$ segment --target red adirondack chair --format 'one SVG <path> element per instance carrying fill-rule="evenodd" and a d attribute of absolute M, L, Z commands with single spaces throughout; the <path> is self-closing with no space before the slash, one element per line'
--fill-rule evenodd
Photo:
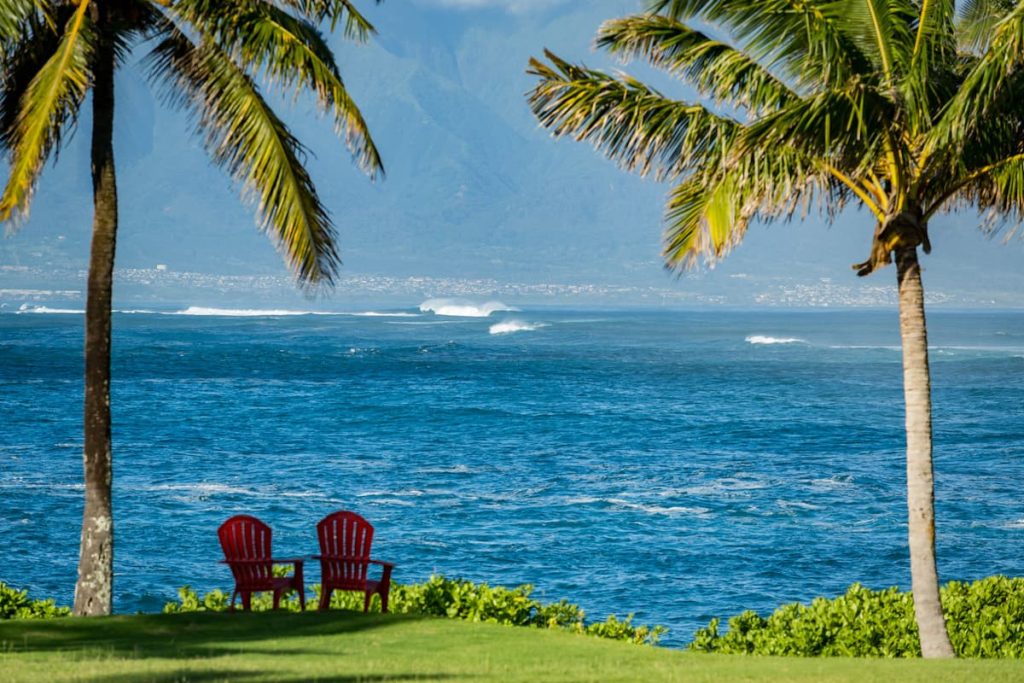
<path fill-rule="evenodd" d="M 380 595 L 382 612 L 387 613 L 391 574 L 395 564 L 372 559 L 370 555 L 374 529 L 363 517 L 351 511 L 339 511 L 328 515 L 316 525 L 322 555 L 313 556 L 321 562 L 321 593 L 319 609 L 328 609 L 332 592 L 336 590 L 363 592 L 364 596 L 364 612 L 368 611 L 372 597 L 375 593 Z M 368 579 L 368 569 L 371 564 L 382 566 L 381 580 Z"/>
<path fill-rule="evenodd" d="M 270 527 L 258 519 L 248 515 L 237 515 L 227 520 L 218 528 L 218 535 L 225 557 L 221 562 L 229 565 L 235 578 L 235 587 L 231 600 L 231 609 L 234 609 L 236 599 L 240 594 L 244 611 L 251 611 L 251 597 L 254 592 L 273 591 L 273 608 L 278 609 L 282 593 L 295 589 L 298 593 L 301 609 L 305 609 L 303 573 L 303 559 L 293 558 L 273 558 L 271 551 L 272 533 Z M 294 572 L 292 577 L 274 577 L 273 564 L 294 564 Z"/>

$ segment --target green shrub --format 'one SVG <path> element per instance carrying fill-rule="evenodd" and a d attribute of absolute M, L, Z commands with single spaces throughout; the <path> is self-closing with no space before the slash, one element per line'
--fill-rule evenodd
<path fill-rule="evenodd" d="M 816 598 L 808 605 L 794 603 L 782 606 L 766 619 L 749 610 L 729 619 L 726 633 L 719 633 L 719 618 L 695 633 L 690 649 L 708 652 L 767 655 L 876 657 L 920 657 L 920 647 L 911 594 L 891 588 L 875 592 L 855 583 L 845 594 L 834 599 Z M 943 587 L 941 596 L 953 647 L 959 657 L 1024 657 L 1024 579 L 994 576 L 971 583 L 952 582 Z"/>
<path fill-rule="evenodd" d="M 0 580 L 0 620 L 17 619 L 44 619 L 68 616 L 72 612 L 69 608 L 56 605 L 53 599 L 39 600 L 33 600 L 28 597 L 27 591 L 14 589 Z"/>
<path fill-rule="evenodd" d="M 421 584 L 392 584 L 389 596 L 389 611 L 396 613 L 413 613 L 471 621 L 530 627 L 563 629 L 594 636 L 643 644 L 656 644 L 667 629 L 661 626 L 632 625 L 632 615 L 620 621 L 613 614 L 603 622 L 585 624 L 585 612 L 577 606 L 564 600 L 545 604 L 531 597 L 533 587 L 529 585 L 508 588 L 436 576 Z M 222 611 L 228 608 L 229 596 L 217 589 L 201 597 L 189 587 L 179 588 L 179 601 L 165 604 L 164 612 Z M 363 596 L 359 593 L 334 591 L 331 600 L 331 609 L 363 610 Z M 272 609 L 272 595 L 265 593 L 253 596 L 252 607 L 255 612 Z M 297 597 L 293 592 L 282 600 L 281 607 L 293 611 L 300 609 Z M 314 606 L 319 602 L 320 585 L 314 584 L 308 594 L 307 604 Z M 374 596 L 370 610 L 380 612 L 379 596 Z"/>

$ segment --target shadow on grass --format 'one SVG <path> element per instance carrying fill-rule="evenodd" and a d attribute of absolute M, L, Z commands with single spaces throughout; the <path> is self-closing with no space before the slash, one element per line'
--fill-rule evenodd
<path fill-rule="evenodd" d="M 154 675 L 141 676 L 137 673 L 107 675 L 88 678 L 89 683 L 135 683 L 140 680 L 149 683 L 206 683 L 212 681 L 230 681 L 240 683 L 251 681 L 266 681 L 265 675 L 256 672 L 233 669 L 198 670 L 182 668 Z M 419 673 L 411 674 L 395 673 L 397 674 L 365 675 L 317 676 L 311 679 L 308 675 L 289 677 L 280 677 L 276 675 L 274 680 L 280 683 L 297 683 L 314 680 L 318 683 L 377 683 L 387 681 L 444 681 L 457 679 L 461 676 L 446 674 L 425 674 Z"/>
<path fill-rule="evenodd" d="M 416 615 L 367 614 L 340 610 L 331 612 L 192 613 L 90 618 L 68 618 L 33 621 L 12 621 L 0 625 L 0 652 L 8 654 L 80 651 L 127 659 L 156 658 L 205 658 L 246 653 L 292 656 L 344 654 L 344 641 L 334 641 L 321 649 L 310 649 L 306 638 L 358 633 L 423 619 Z"/>

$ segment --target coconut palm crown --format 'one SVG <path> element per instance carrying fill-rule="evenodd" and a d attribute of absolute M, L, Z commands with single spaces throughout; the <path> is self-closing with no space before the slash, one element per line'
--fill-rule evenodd
<path fill-rule="evenodd" d="M 1024 1 L 998 0 L 902 0 L 652 0 L 645 13 L 609 21 L 600 27 L 596 44 L 624 61 L 643 59 L 681 79 L 697 94 L 696 101 L 675 100 L 625 74 L 609 74 L 569 63 L 546 51 L 547 61 L 531 60 L 528 72 L 538 79 L 528 98 L 543 127 L 591 144 L 626 169 L 673 183 L 665 214 L 665 265 L 676 270 L 716 261 L 742 240 L 749 224 L 793 217 L 817 205 L 832 219 L 851 202 L 866 208 L 873 218 L 866 240 L 868 257 L 853 268 L 865 276 L 896 259 L 903 343 L 906 410 L 909 531 L 915 606 L 924 656 L 952 656 L 939 601 L 934 542 L 930 390 L 922 288 L 917 250 L 930 251 L 928 221 L 939 212 L 972 208 L 983 214 L 982 226 L 993 231 L 1019 223 L 1024 208 Z"/>
<path fill-rule="evenodd" d="M 143 63 L 168 104 L 188 110 L 211 158 L 237 181 L 245 197 L 256 203 L 260 227 L 274 241 L 301 285 L 310 290 L 331 284 L 340 266 L 334 226 L 305 167 L 306 149 L 291 132 L 262 93 L 267 84 L 300 95 L 310 93 L 347 142 L 357 164 L 372 177 L 384 169 L 364 118 L 349 94 L 320 25 L 342 23 L 347 37 L 363 42 L 375 29 L 349 0 L 0 0 L 0 145 L 8 158 L 8 176 L 0 198 L 0 219 L 10 227 L 26 217 L 41 170 L 71 134 L 89 92 L 92 106 L 91 155 L 94 213 L 86 302 L 84 440 L 85 502 L 74 613 L 106 614 L 113 608 L 113 521 L 111 505 L 110 356 L 112 281 L 118 217 L 116 176 L 113 151 L 114 73 L 140 49 L 148 51 Z"/>

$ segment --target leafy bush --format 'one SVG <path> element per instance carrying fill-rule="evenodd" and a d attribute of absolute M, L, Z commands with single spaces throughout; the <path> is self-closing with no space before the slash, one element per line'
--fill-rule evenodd
<path fill-rule="evenodd" d="M 810 605 L 784 604 L 766 619 L 749 610 L 730 619 L 725 634 L 719 633 L 719 619 L 713 619 L 708 626 L 697 631 L 689 648 L 700 651 L 742 654 L 803 656 L 920 657 L 920 647 L 911 594 L 890 588 L 876 592 L 854 583 L 845 594 L 833 599 L 815 598 Z M 960 657 L 999 657 L 1024 658 L 1024 579 L 994 576 L 971 583 L 953 581 L 942 588 L 941 597 L 954 650 Z"/>
<path fill-rule="evenodd" d="M 56 605 L 53 599 L 39 600 L 33 600 L 28 597 L 27 591 L 14 589 L 0 580 L 0 620 L 17 619 L 44 619 L 68 616 L 72 612 L 69 608 Z"/>
<path fill-rule="evenodd" d="M 662 626 L 633 625 L 633 614 L 622 621 L 611 615 L 603 622 L 586 624 L 584 610 L 566 600 L 545 604 L 531 597 L 533 587 L 529 585 L 508 588 L 436 576 L 421 584 L 392 584 L 389 596 L 389 610 L 395 613 L 412 613 L 471 621 L 530 627 L 563 629 L 582 634 L 643 644 L 656 644 L 668 630 Z M 222 611 L 227 609 L 230 596 L 216 589 L 201 597 L 189 587 L 179 589 L 179 601 L 165 604 L 164 612 Z M 363 596 L 359 593 L 334 591 L 331 600 L 331 609 L 363 610 Z M 253 596 L 252 607 L 255 612 L 272 609 L 272 595 L 265 593 Z M 298 600 L 294 593 L 282 600 L 281 607 L 295 612 L 299 610 Z M 315 605 L 319 602 L 320 585 L 314 584 L 307 603 Z M 380 611 L 379 596 L 374 596 L 370 611 Z"/>

